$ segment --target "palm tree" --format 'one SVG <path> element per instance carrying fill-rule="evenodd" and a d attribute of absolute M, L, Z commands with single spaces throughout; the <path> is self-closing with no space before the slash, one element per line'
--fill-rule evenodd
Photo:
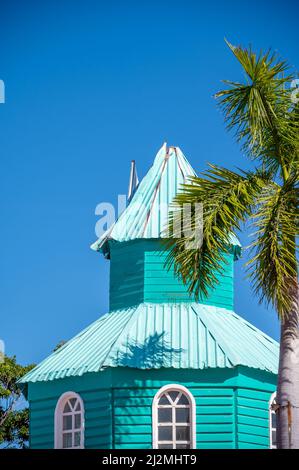
<path fill-rule="evenodd" d="M 252 256 L 247 265 L 253 288 L 259 299 L 275 307 L 281 322 L 281 336 L 276 413 L 278 420 L 278 448 L 299 448 L 299 338 L 297 237 L 298 233 L 299 119 L 299 105 L 290 84 L 294 78 L 286 63 L 270 52 L 255 54 L 251 48 L 245 49 L 227 44 L 242 66 L 246 78 L 243 83 L 225 81 L 227 88 L 215 94 L 223 111 L 228 128 L 233 130 L 245 153 L 255 161 L 255 169 L 250 171 L 237 170 L 233 171 L 213 164 L 198 177 L 192 177 L 175 199 L 169 217 L 170 239 L 166 242 L 169 248 L 168 267 L 173 265 L 176 274 L 188 285 L 189 290 L 198 301 L 217 285 L 217 274 L 221 273 L 231 234 L 237 232 L 248 222 L 255 227 L 251 246 Z M 196 210 L 191 210 L 189 221 L 182 223 L 186 204 L 193 208 L 195 203 L 202 203 L 203 239 L 201 247 L 188 249 L 198 222 Z"/>

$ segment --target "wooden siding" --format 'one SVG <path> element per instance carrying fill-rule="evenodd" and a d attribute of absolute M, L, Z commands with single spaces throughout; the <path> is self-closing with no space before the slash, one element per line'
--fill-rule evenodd
<path fill-rule="evenodd" d="M 193 395 L 196 403 L 196 434 L 197 448 L 234 448 L 235 437 L 234 434 L 234 407 L 233 390 L 228 388 L 226 389 L 199 387 L 192 387 L 187 383 L 183 383 Z M 114 414 L 114 436 L 115 448 L 121 449 L 130 448 L 152 448 L 152 405 L 153 399 L 159 388 L 145 388 L 141 389 L 127 388 L 114 389 L 114 400 L 113 404 Z"/>
<path fill-rule="evenodd" d="M 110 310 L 125 308 L 144 302 L 144 248 L 143 243 L 129 242 L 120 243 L 112 242 L 110 250 L 111 261 L 110 264 L 110 285 L 109 296 Z"/>
<path fill-rule="evenodd" d="M 165 262 L 167 254 L 159 240 L 136 240 L 129 242 L 111 242 L 110 247 L 111 258 L 110 273 L 110 310 L 128 307 L 143 302 L 152 302 L 156 303 L 169 302 L 194 302 L 194 297 L 189 295 L 187 288 L 174 274 L 173 268 L 168 271 L 165 267 Z M 211 293 L 209 297 L 201 299 L 201 303 L 208 305 L 213 305 L 229 309 L 233 309 L 234 297 L 233 291 L 234 257 L 232 253 L 225 255 L 226 262 L 223 266 L 223 273 L 218 275 L 219 283 Z"/>
<path fill-rule="evenodd" d="M 145 263 L 144 298 L 146 302 L 189 302 L 194 301 L 194 297 L 189 295 L 187 288 L 174 274 L 173 269 L 168 270 L 164 268 L 166 259 L 167 252 L 157 251 L 157 247 L 153 246 L 148 248 L 145 252 Z M 201 303 L 232 309 L 233 309 L 233 255 L 226 255 L 227 265 L 223 266 L 224 271 L 222 275 L 218 275 L 219 283 L 215 289 L 211 293 L 209 297 L 201 299 Z"/>
<path fill-rule="evenodd" d="M 57 401 L 63 392 L 75 391 L 82 397 L 85 409 L 85 448 L 116 448 L 120 449 L 133 448 L 152 448 L 152 402 L 155 395 L 162 386 L 169 384 L 180 384 L 188 388 L 193 395 L 196 403 L 196 440 L 198 449 L 269 448 L 268 411 L 268 401 L 276 386 L 276 377 L 272 374 L 242 367 L 233 369 L 181 370 L 168 369 L 158 370 L 141 370 L 125 368 L 109 369 L 100 373 L 88 374 L 78 377 L 29 384 L 28 398 L 30 403 L 30 448 L 54 448 L 54 413 Z"/>
<path fill-rule="evenodd" d="M 237 421 L 238 443 L 238 448 L 269 448 L 270 441 L 269 440 L 269 401 L 272 393 L 256 390 L 241 388 L 236 390 L 236 403 Z"/>
<path fill-rule="evenodd" d="M 159 389 L 164 385 L 176 383 L 187 387 L 193 395 L 196 403 L 196 448 L 203 449 L 263 448 L 269 447 L 268 414 L 268 401 L 276 386 L 276 377 L 272 374 L 267 373 L 242 367 L 231 370 L 208 369 L 204 371 L 182 370 L 132 371 L 116 369 L 113 373 L 113 382 L 114 446 L 119 449 L 134 448 L 152 448 L 152 400 Z M 256 404 L 249 406 L 245 409 L 243 399 L 244 395 L 248 397 L 255 397 Z M 263 420 L 254 425 L 257 415 L 263 416 Z"/>

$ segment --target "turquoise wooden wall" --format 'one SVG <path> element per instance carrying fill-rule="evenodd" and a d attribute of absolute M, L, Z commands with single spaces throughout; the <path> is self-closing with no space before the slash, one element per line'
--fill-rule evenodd
<path fill-rule="evenodd" d="M 210 369 L 202 371 L 166 369 L 162 370 L 141 370 L 124 368 L 110 369 L 99 373 L 89 374 L 78 377 L 29 384 L 28 396 L 30 403 L 30 448 L 54 448 L 54 412 L 57 401 L 61 394 L 67 391 L 74 391 L 80 394 L 84 402 L 85 410 L 85 448 L 152 448 L 152 400 L 157 391 L 164 385 L 175 383 L 185 385 L 194 396 L 196 403 L 196 416 L 197 448 L 269 448 L 268 403 L 271 395 L 276 387 L 276 375 L 264 372 L 240 367 L 233 369 Z"/>
<path fill-rule="evenodd" d="M 269 419 L 269 412 L 268 407 L 271 394 L 267 391 L 248 389 L 244 387 L 237 390 L 236 393 L 236 412 L 238 435 L 238 448 L 242 449 L 255 448 L 269 448 L 269 429 L 268 425 Z M 273 392 L 275 391 L 275 386 Z"/>
<path fill-rule="evenodd" d="M 218 448 L 226 449 L 241 448 L 269 448 L 268 408 L 271 395 L 276 390 L 276 375 L 242 367 L 235 369 L 211 369 L 203 371 L 181 370 L 134 371 L 129 374 L 132 380 L 128 381 L 127 370 L 118 370 L 113 376 L 113 406 L 115 419 L 114 432 L 115 448 L 152 448 L 152 400 L 157 391 L 164 385 L 175 383 L 186 386 L 194 396 L 196 403 L 196 435 L 197 448 L 207 449 Z M 256 426 L 252 427 L 255 420 Z"/>
<path fill-rule="evenodd" d="M 67 391 L 75 391 L 80 395 L 84 403 L 85 413 L 85 447 L 90 449 L 95 448 L 112 448 L 112 433 L 111 392 L 110 381 L 106 374 L 87 374 L 80 377 L 65 378 L 47 382 L 29 383 L 28 396 L 30 408 L 30 448 L 41 449 L 54 448 L 54 415 L 57 402 L 60 396 Z"/>
<path fill-rule="evenodd" d="M 159 240 L 145 240 L 144 239 L 121 243 L 113 241 L 110 242 L 110 310 L 132 306 L 142 302 L 193 302 L 195 297 L 189 296 L 186 286 L 175 277 L 172 269 L 167 271 L 164 266 L 167 254 Z M 234 255 L 231 253 L 226 255 L 226 262 L 223 267 L 223 273 L 218 276 L 220 282 L 207 299 L 201 299 L 202 303 L 226 308 L 233 309 L 234 297 L 233 293 L 234 261 Z"/>

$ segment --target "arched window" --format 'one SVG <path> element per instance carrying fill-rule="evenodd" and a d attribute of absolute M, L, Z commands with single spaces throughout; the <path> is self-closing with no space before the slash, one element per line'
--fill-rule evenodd
<path fill-rule="evenodd" d="M 192 449 L 196 447 L 196 440 L 195 401 L 191 393 L 184 386 L 173 384 L 162 387 L 155 396 L 153 402 L 153 415 L 152 419 L 153 429 L 153 448 L 164 449 Z"/>
<path fill-rule="evenodd" d="M 80 396 L 73 392 L 66 392 L 58 400 L 55 411 L 55 448 L 60 449 L 65 449 L 84 448 L 84 407 L 83 402 Z"/>
<path fill-rule="evenodd" d="M 276 431 L 277 431 L 276 416 L 275 410 L 272 405 L 276 405 L 276 392 L 274 392 L 271 396 L 269 403 L 269 424 L 270 444 L 270 448 L 275 449 L 277 448 Z"/>

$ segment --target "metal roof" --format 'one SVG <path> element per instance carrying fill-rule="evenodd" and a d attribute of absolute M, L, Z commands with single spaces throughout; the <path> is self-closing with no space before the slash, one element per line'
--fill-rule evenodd
<path fill-rule="evenodd" d="M 168 147 L 164 144 L 158 152 L 152 166 L 140 183 L 128 205 L 114 225 L 107 230 L 95 243 L 91 245 L 91 248 L 97 251 L 105 251 L 104 246 L 109 239 L 120 241 L 127 241 L 140 238 L 162 238 L 167 225 L 169 206 L 180 189 L 183 183 L 187 182 L 188 177 L 196 175 L 194 170 L 182 152 L 179 147 Z M 230 243 L 236 247 L 240 247 L 240 243 L 233 234 L 230 238 Z"/>
<path fill-rule="evenodd" d="M 72 376 L 79 376 L 87 372 L 97 372 L 109 367 L 129 367 L 142 369 L 173 368 L 196 369 L 234 367 L 240 365 L 277 373 L 279 349 L 279 344 L 232 311 L 225 309 L 196 303 L 184 304 L 163 304 L 143 303 L 135 307 L 111 312 L 100 318 L 52 354 L 21 379 L 21 383 L 52 380 Z"/>

